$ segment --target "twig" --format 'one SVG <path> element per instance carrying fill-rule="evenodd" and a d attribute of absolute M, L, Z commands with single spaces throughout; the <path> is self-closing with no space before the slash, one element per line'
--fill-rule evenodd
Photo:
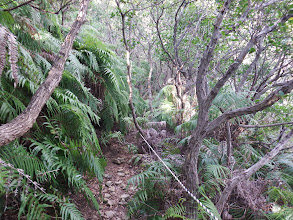
<path fill-rule="evenodd" d="M 2 10 L 4 11 L 11 11 L 23 6 L 28 4 L 36 0 L 30 0 L 28 1 L 23 3 L 17 6 L 16 6 L 12 8 Z"/>

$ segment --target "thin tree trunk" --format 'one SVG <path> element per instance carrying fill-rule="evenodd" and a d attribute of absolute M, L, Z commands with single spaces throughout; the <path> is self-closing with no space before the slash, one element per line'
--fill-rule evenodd
<path fill-rule="evenodd" d="M 188 190 L 194 194 L 194 195 L 198 197 L 197 190 L 199 186 L 198 167 L 198 156 L 199 154 L 202 141 L 200 138 L 195 138 L 198 136 L 193 136 L 190 141 L 189 145 L 193 146 L 192 148 L 188 148 L 185 157 L 185 174 L 187 179 L 186 181 Z M 188 218 L 195 219 L 197 219 L 197 208 L 198 204 L 196 204 L 194 200 L 189 196 L 187 200 L 186 210 L 186 214 Z"/>
<path fill-rule="evenodd" d="M 134 107 L 132 98 L 133 96 L 132 84 L 131 80 L 132 76 L 131 66 L 130 57 L 130 48 L 128 44 L 126 35 L 125 31 L 126 27 L 125 20 L 127 13 L 131 12 L 130 11 L 129 9 L 127 12 L 123 13 L 121 8 L 120 6 L 120 2 L 117 0 L 115 1 L 120 13 L 122 25 L 122 30 L 123 42 L 125 47 L 126 53 L 127 71 L 127 81 L 129 88 L 129 104 L 131 111 L 133 119 L 134 124 L 139 133 L 144 136 L 143 130 L 142 130 L 137 121 L 136 116 L 135 107 Z"/>
<path fill-rule="evenodd" d="M 133 104 L 132 98 L 133 96 L 132 84 L 131 80 L 132 76 L 131 78 L 132 73 L 131 71 L 130 54 L 130 53 L 127 49 L 126 51 L 126 55 L 127 67 L 127 81 L 129 88 L 129 103 L 132 114 L 134 124 L 136 128 L 139 132 L 140 134 L 144 136 L 144 134 L 142 130 L 137 121 L 137 119 L 134 105 Z"/>
<path fill-rule="evenodd" d="M 180 100 L 179 109 L 180 113 L 179 114 L 179 119 L 178 123 L 181 124 L 183 123 L 184 115 L 184 111 L 185 105 L 182 92 L 182 87 L 181 74 L 180 70 L 177 70 L 175 78 L 175 86 L 177 95 Z"/>
<path fill-rule="evenodd" d="M 227 167 L 231 168 L 230 165 L 231 167 L 231 163 L 232 147 L 232 140 L 231 135 L 230 124 L 228 120 L 226 123 L 227 140 Z"/>
<path fill-rule="evenodd" d="M 149 107 L 151 112 L 153 112 L 152 100 L 153 100 L 152 96 L 152 92 L 151 81 L 153 69 L 153 62 L 151 56 L 151 49 L 149 49 L 148 55 L 149 59 L 149 63 L 150 67 L 148 78 L 148 87 L 149 103 Z"/>
<path fill-rule="evenodd" d="M 85 22 L 87 10 L 90 0 L 82 0 L 80 6 L 80 10 L 78 14 L 77 18 L 73 24 L 71 29 L 64 41 L 52 67 L 48 74 L 48 76 L 33 96 L 29 104 L 25 110 L 18 116 L 14 119 L 8 123 L 0 126 L 0 146 L 3 146 L 25 134 L 33 125 L 46 102 L 50 97 L 54 90 L 58 85 L 62 78 L 62 74 L 64 69 L 64 66 L 72 47 L 73 42 L 79 31 L 84 22 Z"/>

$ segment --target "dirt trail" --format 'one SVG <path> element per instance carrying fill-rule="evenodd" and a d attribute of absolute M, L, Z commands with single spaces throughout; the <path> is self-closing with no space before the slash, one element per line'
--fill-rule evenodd
<path fill-rule="evenodd" d="M 139 167 L 132 166 L 130 161 L 133 156 L 133 154 L 128 151 L 127 146 L 115 141 L 112 141 L 107 147 L 103 147 L 103 153 L 107 160 L 107 165 L 105 169 L 104 182 L 103 180 L 101 195 L 100 192 L 99 183 L 97 178 L 93 178 L 88 182 L 88 186 L 92 191 L 98 200 L 100 204 L 100 210 L 101 216 L 98 215 L 96 211 L 89 207 L 89 206 L 82 195 L 77 195 L 73 198 L 75 203 L 82 212 L 85 219 L 90 220 L 98 220 L 103 219 L 120 220 L 127 219 L 127 207 L 126 209 L 127 202 L 135 192 L 135 190 L 131 185 L 127 190 L 127 183 L 128 179 L 135 175 L 140 171 Z M 132 138 L 128 136 L 128 142 L 134 142 L 132 135 Z M 102 194 L 103 198 L 100 198 Z"/>

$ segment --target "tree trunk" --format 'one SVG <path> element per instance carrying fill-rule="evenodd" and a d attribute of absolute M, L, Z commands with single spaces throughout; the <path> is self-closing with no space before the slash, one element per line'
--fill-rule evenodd
<path fill-rule="evenodd" d="M 85 22 L 87 10 L 90 0 L 82 0 L 80 6 L 80 10 L 78 14 L 77 18 L 73 24 L 71 29 L 64 41 L 52 67 L 48 74 L 48 76 L 33 96 L 29 104 L 25 110 L 18 116 L 14 119 L 8 123 L 0 126 L 0 146 L 3 146 L 25 134 L 33 125 L 46 102 L 50 97 L 54 90 L 58 85 L 62 78 L 64 67 L 66 61 L 73 44 L 73 42 L 79 31 L 84 22 Z"/>
<path fill-rule="evenodd" d="M 227 141 L 227 167 L 231 169 L 232 169 L 231 164 L 232 148 L 232 140 L 231 133 L 230 124 L 228 120 L 226 123 L 227 140 L 226 143 Z"/>
<path fill-rule="evenodd" d="M 129 47 L 127 39 L 125 30 L 126 28 L 126 24 L 125 19 L 130 10 L 123 13 L 120 6 L 120 2 L 117 0 L 115 1 L 120 13 L 122 25 L 122 30 L 123 42 L 125 47 L 126 53 L 127 71 L 127 81 L 129 89 L 129 104 L 131 111 L 133 119 L 134 124 L 139 133 L 144 136 L 143 130 L 142 130 L 137 121 L 136 116 L 135 107 L 134 107 L 132 98 L 133 96 L 132 84 L 131 80 L 132 76 L 131 66 L 130 57 L 130 47 Z"/>
<path fill-rule="evenodd" d="M 148 54 L 149 60 L 148 58 L 150 67 L 148 78 L 148 87 L 149 103 L 149 107 L 151 112 L 153 112 L 152 100 L 153 100 L 152 96 L 152 92 L 151 81 L 153 69 L 153 63 L 151 55 L 151 49 L 149 49 Z"/>
<path fill-rule="evenodd" d="M 200 137 L 194 134 L 190 140 L 190 141 L 185 157 L 185 166 L 186 182 L 188 190 L 194 194 L 195 196 L 199 196 L 197 194 L 197 188 L 199 187 L 198 166 L 198 157 L 203 139 L 197 137 Z M 186 213 L 187 217 L 193 219 L 197 219 L 197 208 L 198 204 L 196 204 L 194 200 L 190 197 L 188 197 L 187 200 Z"/>
<path fill-rule="evenodd" d="M 132 75 L 131 68 L 130 57 L 130 53 L 127 49 L 126 51 L 126 55 L 127 67 L 127 81 L 129 88 L 129 103 L 132 114 L 133 119 L 134 123 L 134 124 L 136 128 L 139 132 L 140 134 L 144 136 L 144 134 L 142 130 L 137 121 L 136 116 L 135 107 L 134 107 L 132 99 L 133 95 L 132 85 L 131 78 L 132 78 L 131 75 Z"/>
<path fill-rule="evenodd" d="M 179 108 L 180 113 L 179 114 L 179 119 L 178 123 L 181 124 L 183 123 L 184 117 L 184 111 L 185 105 L 183 97 L 182 87 L 181 74 L 180 70 L 178 70 L 176 71 L 175 82 L 176 92 L 179 99 L 180 99 Z"/>

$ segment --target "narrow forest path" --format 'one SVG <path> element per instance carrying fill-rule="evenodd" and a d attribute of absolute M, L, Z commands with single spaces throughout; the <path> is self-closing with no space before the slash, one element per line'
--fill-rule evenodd
<path fill-rule="evenodd" d="M 127 219 L 127 210 L 126 206 L 128 201 L 135 192 L 135 189 L 131 186 L 127 187 L 128 179 L 137 174 L 141 170 L 139 166 L 133 166 L 131 160 L 133 154 L 128 151 L 127 145 L 122 144 L 115 140 L 112 140 L 107 146 L 102 148 L 102 150 L 107 161 L 107 165 L 105 169 L 104 179 L 102 185 L 102 190 L 100 195 L 100 186 L 96 177 L 88 181 L 88 186 L 92 191 L 97 198 L 100 203 L 100 210 L 101 216 L 97 215 L 97 212 L 88 205 L 86 201 L 82 195 L 75 195 L 73 198 L 75 203 L 82 212 L 85 219 L 90 220 L 98 220 L 102 219 L 119 220 Z M 127 143 L 135 143 L 135 134 L 134 132 L 127 135 L 126 140 Z"/>

